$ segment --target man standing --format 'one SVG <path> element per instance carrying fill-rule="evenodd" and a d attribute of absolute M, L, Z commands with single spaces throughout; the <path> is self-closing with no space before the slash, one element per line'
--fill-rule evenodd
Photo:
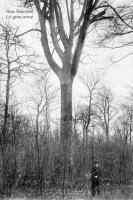
<path fill-rule="evenodd" d="M 100 168 L 98 162 L 94 162 L 96 163 L 93 163 L 91 174 L 91 188 L 92 196 L 95 196 L 96 193 L 96 191 L 99 196 L 100 194 L 100 179 L 101 175 Z"/>

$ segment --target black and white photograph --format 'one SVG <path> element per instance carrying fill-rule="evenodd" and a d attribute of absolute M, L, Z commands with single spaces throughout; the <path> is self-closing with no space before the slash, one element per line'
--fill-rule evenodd
<path fill-rule="evenodd" d="M 0 0 L 0 199 L 7 200 L 126 200 L 133 200 L 133 0 Z"/>

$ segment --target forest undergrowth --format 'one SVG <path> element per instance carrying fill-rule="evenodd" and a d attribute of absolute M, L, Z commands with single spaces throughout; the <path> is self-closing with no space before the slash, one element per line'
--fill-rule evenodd
<path fill-rule="evenodd" d="M 76 190 L 76 189 L 72 191 L 66 189 L 63 195 L 63 191 L 60 189 L 54 189 L 56 188 L 45 190 L 41 195 L 37 195 L 34 190 L 28 189 L 24 189 L 15 191 L 13 195 L 12 193 L 12 197 L 6 197 L 2 199 L 11 200 L 32 200 L 30 199 L 37 200 L 132 200 L 133 198 L 132 184 L 124 189 L 122 188 L 114 188 L 107 191 L 105 191 L 101 190 L 101 194 L 98 196 L 92 197 L 91 194 L 90 190 L 86 188 L 84 188 L 80 190 Z"/>

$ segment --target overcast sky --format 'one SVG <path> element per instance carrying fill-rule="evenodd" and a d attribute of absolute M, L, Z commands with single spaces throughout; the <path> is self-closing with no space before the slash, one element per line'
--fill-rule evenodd
<path fill-rule="evenodd" d="M 112 65 L 109 59 L 113 56 L 113 60 L 117 60 L 128 53 L 129 52 L 133 50 L 131 49 L 122 49 L 115 51 L 117 50 L 97 49 L 89 48 L 90 54 L 92 57 L 91 62 L 85 63 L 87 64 L 80 63 L 79 67 L 78 74 L 82 74 L 88 72 L 90 72 L 103 69 L 102 70 L 104 71 L 104 75 L 102 79 L 105 85 L 109 86 L 115 93 L 119 97 L 127 95 L 128 90 L 127 87 L 129 86 L 133 86 L 133 56 L 130 56 L 126 58 L 120 62 L 118 62 Z M 37 18 L 34 14 L 32 19 L 27 19 L 27 20 L 20 18 L 22 19 L 13 19 L 13 16 L 20 16 L 20 13 L 16 12 L 17 7 L 15 5 L 15 1 L 9 0 L 1 0 L 0 14 L 0 20 L 1 22 L 6 21 L 9 16 L 11 16 L 10 21 L 13 25 L 15 25 L 20 26 L 22 31 L 34 26 L 34 25 L 37 21 Z M 31 40 L 31 35 L 27 36 L 27 40 L 29 44 L 30 45 L 39 52 L 42 57 L 44 57 L 44 55 L 42 49 L 41 44 L 38 38 L 36 38 L 34 34 L 32 34 L 32 38 Z M 78 95 L 79 96 L 84 94 L 85 92 L 84 88 L 80 82 L 78 77 L 77 77 L 74 82 L 74 99 L 76 99 Z M 53 76 L 53 81 L 58 82 L 56 76 Z M 15 13 L 10 13 L 7 11 L 12 11 Z M 23 8 L 19 8 L 20 11 Z M 26 15 L 31 15 L 30 13 Z"/>

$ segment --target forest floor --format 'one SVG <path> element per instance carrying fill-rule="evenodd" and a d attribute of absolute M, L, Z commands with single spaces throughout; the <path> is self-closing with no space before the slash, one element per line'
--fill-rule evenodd
<path fill-rule="evenodd" d="M 50 190 L 44 192 L 41 197 L 37 197 L 33 191 L 32 193 L 32 190 L 19 191 L 15 192 L 15 194 L 11 196 L 13 197 L 7 198 L 3 198 L 6 200 L 32 200 L 30 199 L 37 200 L 133 200 L 133 186 L 125 190 L 123 194 L 121 190 L 112 190 L 104 192 L 103 193 L 102 191 L 100 196 L 92 197 L 90 191 L 88 190 L 76 190 L 72 192 L 68 191 L 66 191 L 63 199 L 63 195 L 61 190 Z"/>

